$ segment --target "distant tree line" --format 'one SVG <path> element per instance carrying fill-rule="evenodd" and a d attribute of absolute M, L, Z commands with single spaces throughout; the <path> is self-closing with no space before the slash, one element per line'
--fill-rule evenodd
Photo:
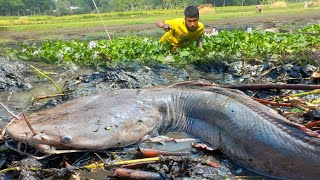
<path fill-rule="evenodd" d="M 95 11 L 95 8 L 92 0 L 0 0 L 0 16 L 15 16 L 38 15 L 54 15 L 59 16 L 73 14 L 78 14 L 89 13 Z M 94 0 L 97 5 L 100 12 L 119 12 L 135 10 L 167 9 L 176 8 L 183 8 L 190 5 L 208 4 L 212 4 L 214 6 L 241 6 L 254 5 L 259 3 L 270 4 L 277 0 Z M 287 3 L 294 2 L 302 2 L 305 0 L 286 0 Z"/>

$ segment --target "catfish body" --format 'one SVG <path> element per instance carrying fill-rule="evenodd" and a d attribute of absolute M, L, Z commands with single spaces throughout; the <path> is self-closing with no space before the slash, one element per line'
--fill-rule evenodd
<path fill-rule="evenodd" d="M 140 142 L 151 136 L 171 131 L 182 131 L 197 137 L 220 150 L 236 162 L 256 172 L 275 177 L 295 179 L 315 179 L 320 176 L 320 140 L 319 135 L 297 124 L 291 122 L 279 115 L 276 111 L 253 100 L 241 92 L 218 87 L 192 89 L 188 88 L 158 87 L 146 89 L 127 89 L 117 90 L 108 93 L 89 96 L 70 101 L 53 108 L 31 114 L 27 118 L 36 133 L 32 132 L 24 120 L 15 120 L 6 130 L 8 135 L 16 140 L 37 148 L 47 154 L 59 152 L 55 149 L 67 149 L 98 150 L 126 146 Z"/>

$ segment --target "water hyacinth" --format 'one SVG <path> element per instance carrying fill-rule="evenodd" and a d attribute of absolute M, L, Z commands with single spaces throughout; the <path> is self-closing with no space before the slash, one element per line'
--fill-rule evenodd
<path fill-rule="evenodd" d="M 65 49 L 65 52 L 70 52 L 71 51 L 71 47 L 67 46 Z"/>
<path fill-rule="evenodd" d="M 88 46 L 90 50 L 91 49 L 98 47 L 97 46 L 97 42 L 95 41 L 90 41 Z"/>
<path fill-rule="evenodd" d="M 246 30 L 238 30 L 230 31 L 220 30 L 219 35 L 213 34 L 218 30 L 212 30 L 212 35 L 203 37 L 203 48 L 199 50 L 194 43 L 185 48 L 178 48 L 175 53 L 171 53 L 172 47 L 169 43 L 159 43 L 158 39 L 154 39 L 150 37 L 143 37 L 131 36 L 116 38 L 111 42 L 105 39 L 93 41 L 74 40 L 64 41 L 48 41 L 39 46 L 35 44 L 30 45 L 26 44 L 22 44 L 21 51 L 17 51 L 17 55 L 25 59 L 32 59 L 41 60 L 50 63 L 62 64 L 67 62 L 87 66 L 111 66 L 134 62 L 144 64 L 166 63 L 181 66 L 191 63 L 206 63 L 218 60 L 230 62 L 240 60 L 244 61 L 253 59 L 258 60 L 264 60 L 272 57 L 275 60 L 280 60 L 290 56 L 291 61 L 299 61 L 303 58 L 303 62 L 312 62 L 312 52 L 319 51 L 320 45 L 320 37 L 302 33 L 291 34 L 283 33 L 270 33 L 262 31 L 251 31 L 249 27 L 250 33 L 246 33 Z M 320 30 L 320 26 L 312 26 L 312 30 L 316 29 Z"/>
<path fill-rule="evenodd" d="M 64 56 L 61 52 L 59 53 L 57 53 L 56 57 L 57 56 L 59 60 L 62 60 Z"/>
<path fill-rule="evenodd" d="M 172 62 L 174 59 L 172 55 L 173 54 L 169 54 L 169 55 L 165 57 L 165 62 Z"/>
<path fill-rule="evenodd" d="M 35 58 L 40 52 L 41 54 L 41 50 L 35 50 L 32 54 Z"/>
<path fill-rule="evenodd" d="M 80 57 L 79 53 L 75 53 L 74 56 L 74 57 L 76 60 L 80 58 Z"/>
<path fill-rule="evenodd" d="M 98 51 L 94 51 L 93 58 L 95 61 L 98 57 L 99 52 Z"/>
<path fill-rule="evenodd" d="M 143 42 L 147 44 L 147 45 L 151 45 L 151 44 L 153 41 L 148 38 L 144 38 Z"/>

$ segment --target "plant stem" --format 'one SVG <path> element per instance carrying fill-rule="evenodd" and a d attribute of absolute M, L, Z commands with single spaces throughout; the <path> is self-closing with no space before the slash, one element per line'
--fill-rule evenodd
<path fill-rule="evenodd" d="M 43 72 L 32 65 L 29 66 L 31 67 L 35 70 L 42 76 L 50 80 L 58 91 L 60 92 L 58 93 L 64 94 L 60 89 L 56 83 L 55 83 L 53 79 L 48 76 Z"/>

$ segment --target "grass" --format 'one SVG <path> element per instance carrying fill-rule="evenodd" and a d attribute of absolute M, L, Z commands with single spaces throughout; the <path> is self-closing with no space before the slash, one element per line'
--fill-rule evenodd
<path fill-rule="evenodd" d="M 0 17 L 0 33 L 7 32 L 7 33 L 14 32 L 39 32 L 39 34 L 49 34 L 49 32 L 53 32 L 60 29 L 74 29 L 96 27 L 102 27 L 98 14 L 82 14 L 80 15 L 73 15 L 57 17 L 51 16 L 39 16 L 17 17 L 19 16 L 11 17 Z M 302 3 L 298 3 L 294 4 L 288 4 L 288 8 L 272 8 L 268 5 L 264 5 L 264 14 L 255 14 L 255 6 L 239 6 L 217 7 L 215 9 L 215 13 L 201 15 L 201 22 L 206 23 L 206 22 L 220 20 L 228 18 L 250 17 L 257 16 L 280 16 L 283 14 L 294 14 L 306 12 Z M 183 17 L 183 9 L 171 9 L 169 10 L 160 10 L 138 11 L 119 12 L 105 13 L 101 14 L 105 24 L 109 27 L 125 25 L 146 24 L 152 24 L 159 19 L 167 19 Z M 312 11 L 316 11 L 320 9 L 320 6 L 309 10 Z"/>

